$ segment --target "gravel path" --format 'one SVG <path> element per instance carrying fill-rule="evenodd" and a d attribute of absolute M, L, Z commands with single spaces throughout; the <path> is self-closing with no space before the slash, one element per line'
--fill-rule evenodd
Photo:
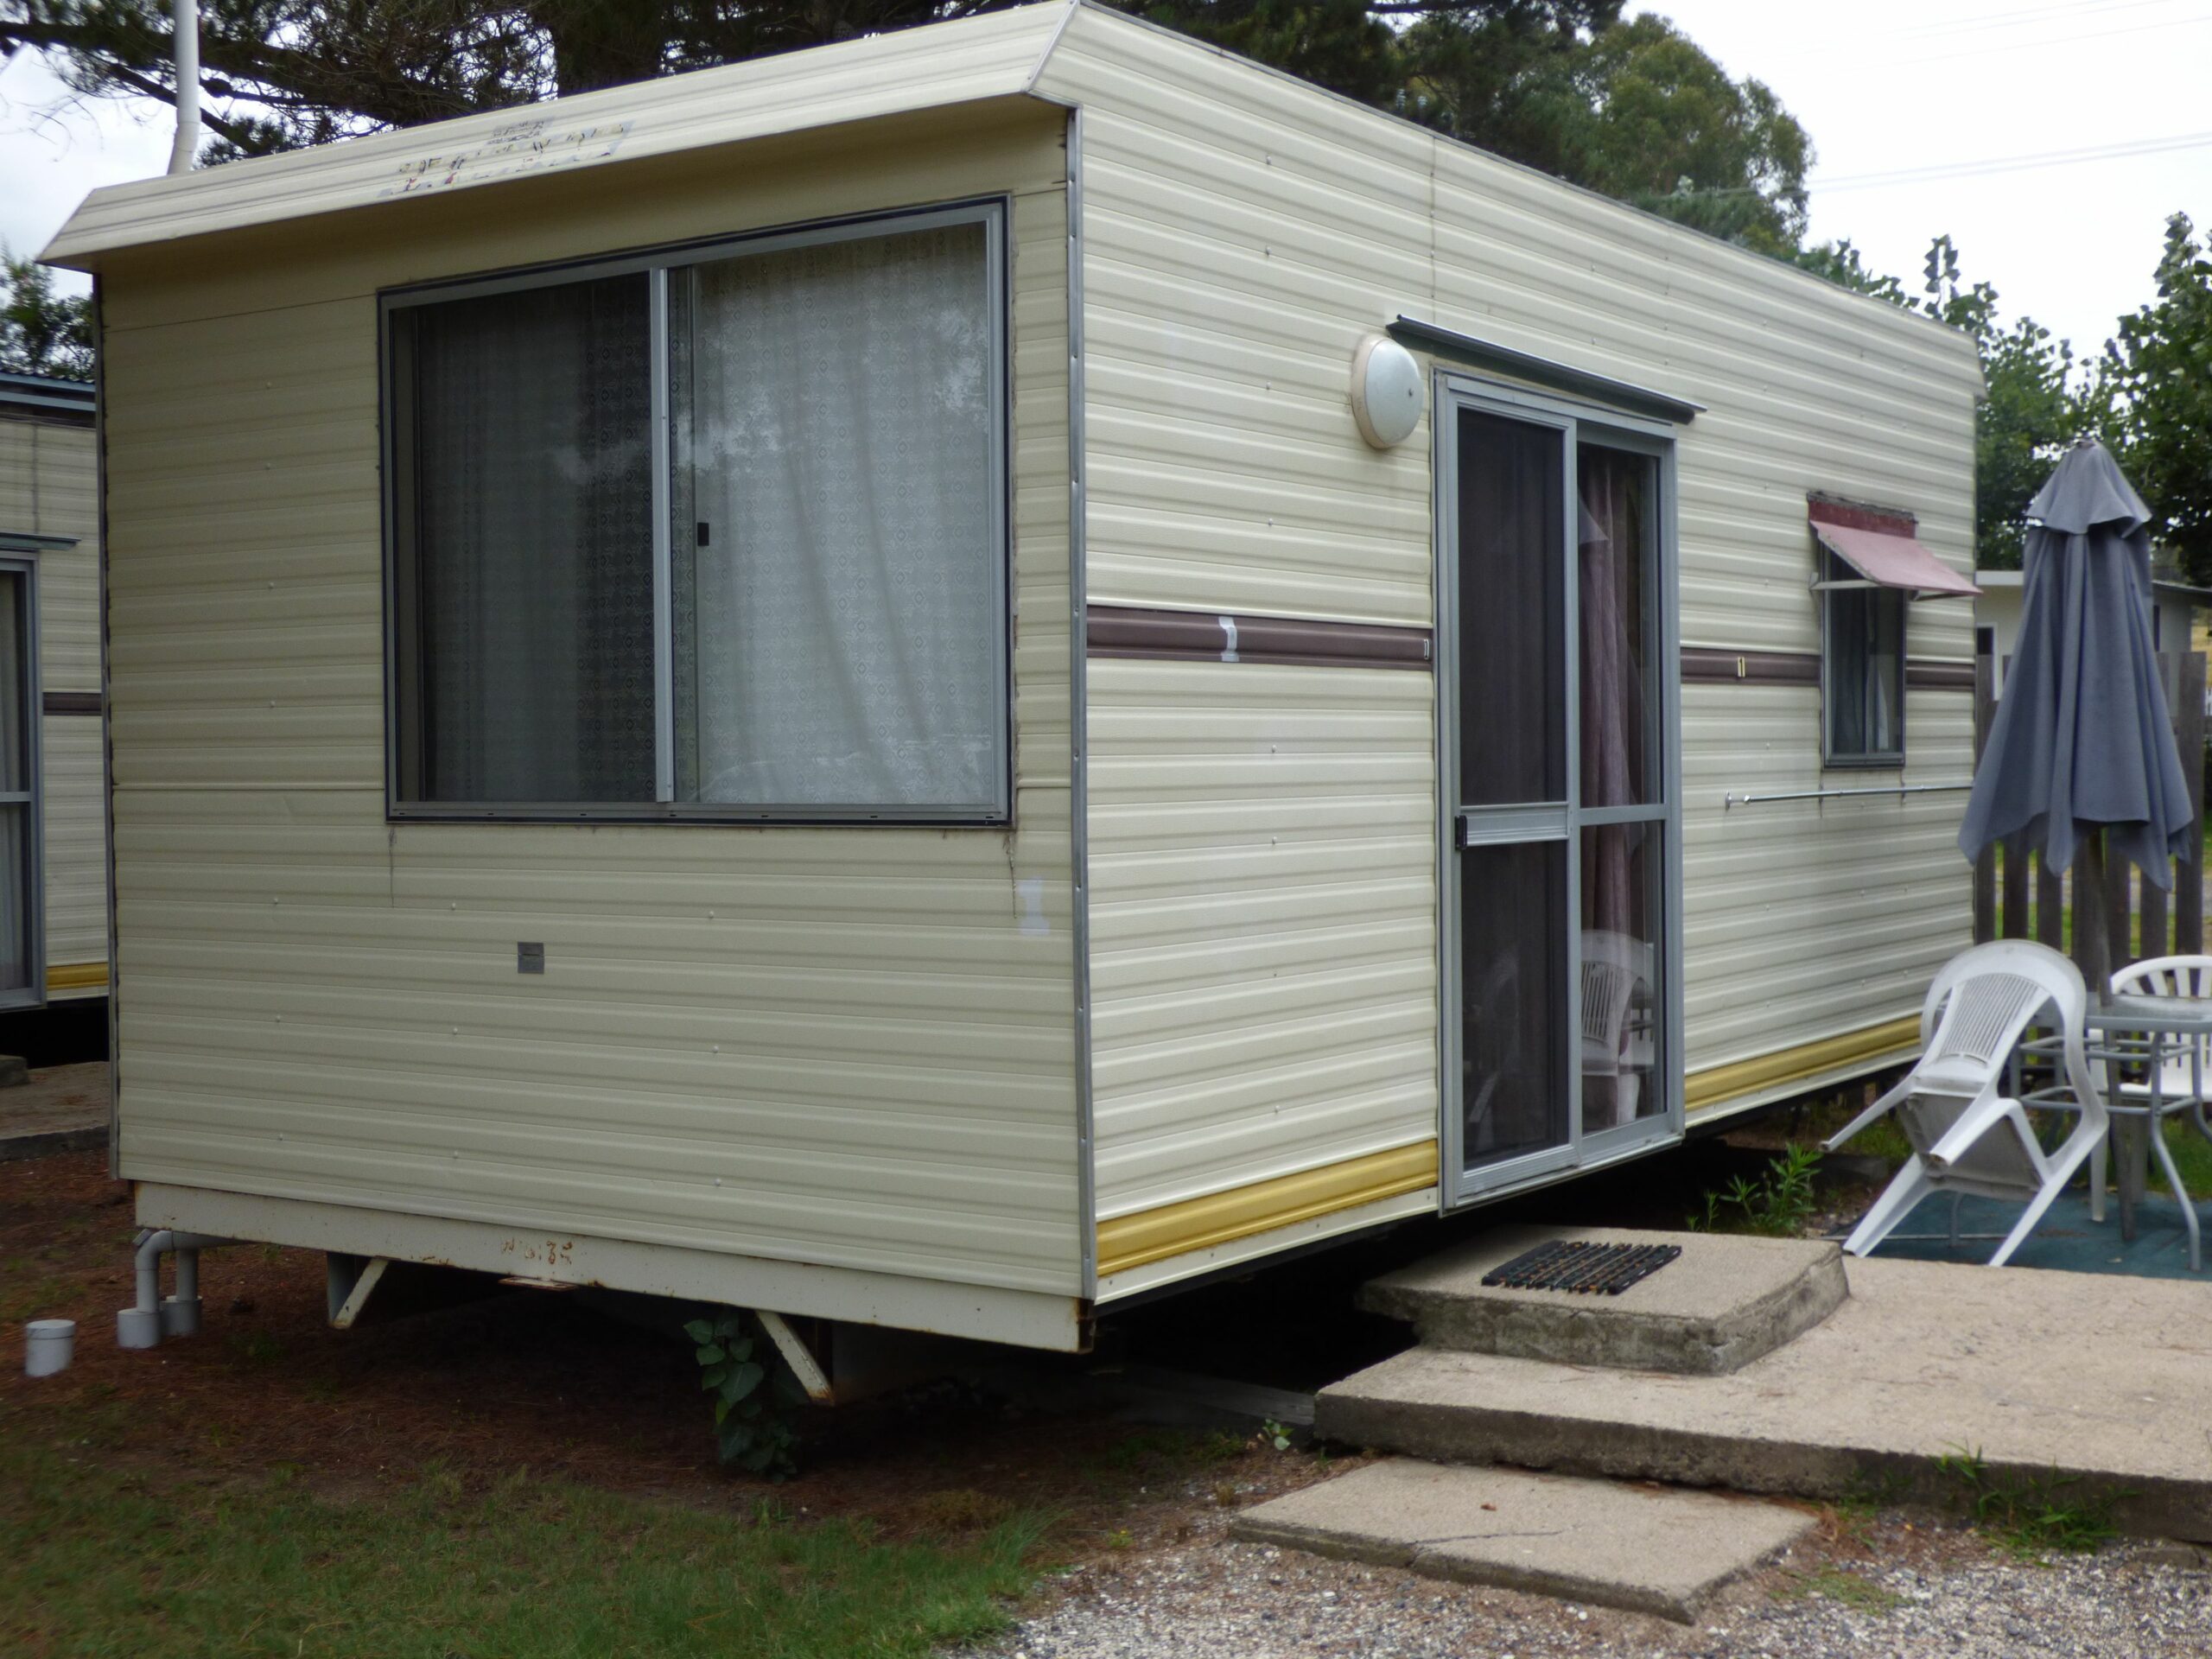
<path fill-rule="evenodd" d="M 2196 1659 L 2212 1653 L 2212 1573 L 2192 1552 L 2116 1544 L 2097 1555 L 2027 1563 L 1993 1551 L 1969 1532 L 1893 1517 L 1821 1533 L 1720 1596 L 1696 1627 L 1478 1587 L 1458 1586 L 1225 1538 L 1226 1515 L 1217 1508 L 1174 1529 L 1182 1535 L 1065 1573 L 1041 1607 L 988 1651 L 998 1659 L 1308 1659 L 1312 1656 L 1368 1656 L 1382 1659 L 1564 1659 L 1569 1656 L 1636 1656 L 1637 1659 L 2019 1659 L 2023 1655 L 2086 1659 Z"/>

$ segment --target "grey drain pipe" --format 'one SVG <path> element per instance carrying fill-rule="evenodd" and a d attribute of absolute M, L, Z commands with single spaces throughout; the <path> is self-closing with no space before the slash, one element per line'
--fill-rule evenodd
<path fill-rule="evenodd" d="M 236 1243 L 224 1237 L 162 1230 L 143 1233 L 138 1238 L 134 1259 L 137 1299 L 135 1306 L 119 1311 L 117 1318 L 118 1345 L 127 1350 L 155 1348 L 164 1337 L 196 1335 L 200 1326 L 200 1302 L 198 1293 L 197 1266 L 199 1250 Z M 159 1296 L 159 1257 L 170 1252 L 175 1255 L 175 1293 L 165 1300 Z"/>

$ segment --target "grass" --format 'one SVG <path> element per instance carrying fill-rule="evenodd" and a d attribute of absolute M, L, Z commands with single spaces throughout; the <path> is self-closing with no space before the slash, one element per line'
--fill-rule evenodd
<path fill-rule="evenodd" d="M 92 1447 L 26 1445 L 21 1421 L 0 1427 L 0 1650 L 23 1656 L 285 1656 L 285 1659 L 659 1659 L 667 1655 L 776 1659 L 899 1659 L 986 1636 L 1007 1623 L 1007 1603 L 1028 1590 L 1040 1525 L 1033 1516 L 1010 1516 L 956 1543 L 884 1542 L 862 1523 L 796 1522 L 765 1510 L 749 1517 L 674 1506 L 518 1474 L 474 1491 L 435 1470 L 347 1499 L 309 1491 L 282 1467 L 223 1490 L 174 1490 L 120 1471 Z"/>
<path fill-rule="evenodd" d="M 1886 1611 L 1903 1605 L 1905 1598 L 1856 1573 L 1837 1568 L 1825 1568 L 1813 1572 L 1790 1574 L 1790 1582 L 1775 1592 L 1773 1599 L 1778 1601 L 1793 1601 L 1816 1596 L 1855 1610 L 1872 1612 Z"/>
<path fill-rule="evenodd" d="M 1813 1147 L 1791 1143 L 1755 1182 L 1738 1174 L 1726 1187 L 1705 1192 L 1703 1208 L 1685 1218 L 1690 1230 L 1738 1233 L 1781 1237 L 1802 1236 L 1815 1210 L 1815 1177 L 1821 1154 Z"/>
<path fill-rule="evenodd" d="M 2212 1145 L 2187 1122 L 2169 1119 L 2164 1127 L 2164 1137 L 2187 1192 L 2194 1198 L 2212 1198 Z M 2153 1161 L 2149 1180 L 2149 1191 L 2156 1192 L 2164 1185 L 2163 1173 Z"/>
<path fill-rule="evenodd" d="M 1996 1476 L 1978 1452 L 1959 1447 L 1938 1458 L 1938 1468 L 1960 1483 L 1974 1525 L 1992 1541 L 2016 1556 L 2032 1560 L 2053 1552 L 2092 1553 L 2117 1535 L 2111 1512 L 2123 1493 L 2068 1497 L 2068 1489 L 2080 1485 L 2079 1477 L 2051 1476 L 2007 1480 Z"/>

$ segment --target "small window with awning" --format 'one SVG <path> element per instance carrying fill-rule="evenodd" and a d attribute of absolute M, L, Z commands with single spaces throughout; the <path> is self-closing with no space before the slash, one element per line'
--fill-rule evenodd
<path fill-rule="evenodd" d="M 1975 597 L 1980 591 L 1969 579 L 1951 569 L 1916 538 L 1916 519 L 1910 512 L 1815 497 L 1808 499 L 1808 521 L 1816 555 L 1813 586 L 1819 605 L 1822 647 L 1823 760 L 1830 766 L 1903 766 L 1904 756 L 1906 633 L 1909 607 L 1920 600 Z"/>

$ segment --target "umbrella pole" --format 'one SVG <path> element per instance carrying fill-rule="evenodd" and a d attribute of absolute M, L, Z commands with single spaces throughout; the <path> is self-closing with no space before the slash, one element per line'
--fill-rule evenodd
<path fill-rule="evenodd" d="M 2074 931 L 2076 962 L 2096 1007 L 2109 1004 L 2112 969 L 2110 933 L 2108 929 L 2103 830 L 2086 835 L 2081 844 L 2075 873 L 2074 903 Z"/>

